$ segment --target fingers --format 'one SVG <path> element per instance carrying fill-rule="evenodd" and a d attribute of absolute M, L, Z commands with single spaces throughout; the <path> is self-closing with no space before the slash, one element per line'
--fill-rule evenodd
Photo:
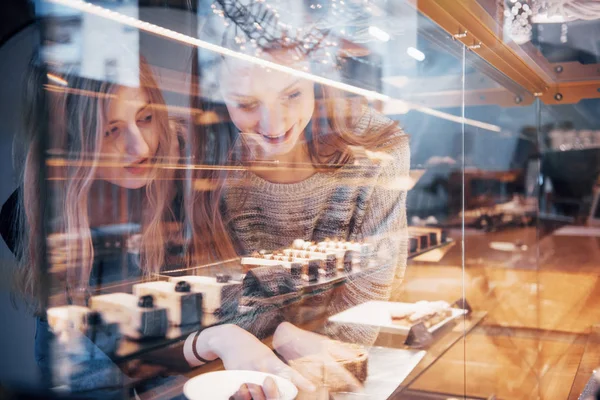
<path fill-rule="evenodd" d="M 315 392 L 317 388 L 311 381 L 304 377 L 301 373 L 297 371 L 292 368 L 286 366 L 285 378 L 290 379 L 295 386 L 302 391 L 309 392 Z"/>
<path fill-rule="evenodd" d="M 281 377 L 292 381 L 292 382 L 299 390 L 307 392 L 312 392 L 316 391 L 316 386 L 299 372 L 290 367 L 280 360 L 276 359 L 275 365 L 271 364 L 272 365 L 264 371 L 272 373 Z"/>
<path fill-rule="evenodd" d="M 263 383 L 263 390 L 267 400 L 278 400 L 280 396 L 278 388 L 276 383 L 273 378 L 269 377 L 267 377 Z"/>
<path fill-rule="evenodd" d="M 229 400 L 278 400 L 279 396 L 275 382 L 273 380 L 272 385 L 275 385 L 275 396 L 266 396 L 262 386 L 260 385 L 249 383 L 242 384 L 236 393 L 229 398 Z M 273 393 L 273 389 L 270 387 L 270 393 Z M 266 380 L 264 384 L 267 384 Z"/>
<path fill-rule="evenodd" d="M 250 392 L 252 400 L 267 400 L 267 399 L 263 390 L 263 386 L 255 384 L 249 384 L 251 383 L 247 384 L 246 384 Z"/>
<path fill-rule="evenodd" d="M 237 392 L 232 395 L 229 399 L 230 400 L 252 400 L 252 396 L 251 395 L 247 384 L 242 384 L 244 385 L 241 385 Z"/>

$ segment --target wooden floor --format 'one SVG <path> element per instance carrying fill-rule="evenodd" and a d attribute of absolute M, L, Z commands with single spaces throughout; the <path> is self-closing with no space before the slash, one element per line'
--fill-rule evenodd
<path fill-rule="evenodd" d="M 466 232 L 465 237 L 465 269 L 461 268 L 462 263 L 461 236 L 453 235 L 459 242 L 438 264 L 414 263 L 409 264 L 403 283 L 396 283 L 392 301 L 444 300 L 452 302 L 464 295 L 474 309 L 487 311 L 488 315 L 482 326 L 447 353 L 412 385 L 414 389 L 482 397 L 496 396 L 501 399 L 577 399 L 578 392 L 570 395 L 586 346 L 586 342 L 592 326 L 600 323 L 600 238 L 589 237 L 549 236 L 539 239 L 534 228 L 521 228 L 494 233 Z M 490 249 L 490 242 L 514 242 L 527 246 L 515 253 Z"/>

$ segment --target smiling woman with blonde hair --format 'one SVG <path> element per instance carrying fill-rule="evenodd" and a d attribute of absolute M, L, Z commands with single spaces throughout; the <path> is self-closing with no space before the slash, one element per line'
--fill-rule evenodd
<path fill-rule="evenodd" d="M 344 61 L 325 31 L 314 21 L 297 19 L 294 27 L 289 21 L 301 12 L 302 2 L 284 2 L 274 5 L 242 0 L 216 0 L 213 4 L 214 13 L 219 16 L 214 24 L 223 26 L 223 37 L 214 39 L 239 56 L 224 56 L 217 60 L 214 86 L 201 90 L 211 101 L 204 104 L 204 110 L 219 114 L 221 123 L 200 126 L 190 140 L 198 163 L 212 164 L 213 168 L 194 170 L 194 180 L 212 183 L 211 190 L 196 190 L 188 201 L 186 214 L 192 223 L 194 255 L 199 263 L 228 259 L 261 251 L 273 252 L 290 246 L 297 239 L 318 243 L 328 238 L 371 243 L 377 265 L 352 277 L 329 297 L 321 295 L 327 314 L 334 314 L 364 301 L 389 299 L 393 284 L 402 282 L 407 259 L 406 191 L 400 182 L 408 177 L 410 158 L 408 137 L 396 123 L 371 108 L 363 98 L 337 90 L 335 82 L 345 82 L 340 71 Z M 261 337 L 274 332 L 273 346 L 287 361 L 320 353 L 328 361 L 325 351 L 327 338 L 298 328 L 284 321 L 287 315 L 276 315 L 270 310 L 257 310 L 247 328 Z M 359 326 L 337 328 L 327 323 L 323 330 L 330 338 L 369 345 L 374 342 L 378 330 Z M 306 73 L 329 79 L 317 85 Z"/>

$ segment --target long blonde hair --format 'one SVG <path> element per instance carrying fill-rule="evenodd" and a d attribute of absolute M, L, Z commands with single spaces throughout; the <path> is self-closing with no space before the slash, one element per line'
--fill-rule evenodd
<path fill-rule="evenodd" d="M 87 289 L 94 255 L 91 237 L 89 207 L 90 191 L 101 155 L 99 151 L 103 138 L 107 107 L 119 86 L 69 74 L 54 74 L 33 60 L 26 81 L 26 94 L 24 130 L 20 151 L 15 151 L 15 161 L 22 164 L 18 226 L 17 255 L 21 267 L 16 275 L 18 291 L 38 310 L 41 290 L 41 266 L 43 262 L 46 233 L 64 233 L 69 238 L 66 286 Z M 142 271 L 147 274 L 159 271 L 165 256 L 165 221 L 172 217 L 171 206 L 174 195 L 172 170 L 154 167 L 142 203 L 140 262 Z M 171 132 L 164 100 L 148 65 L 141 58 L 139 76 L 140 86 L 150 101 L 157 132 L 160 136 L 156 157 L 158 161 L 174 155 L 178 138 Z M 50 152 L 58 154 L 69 162 L 64 166 L 52 166 Z M 64 81 L 62 85 L 56 85 L 46 79 L 57 76 Z M 45 198 L 40 198 L 40 193 L 46 193 Z"/>

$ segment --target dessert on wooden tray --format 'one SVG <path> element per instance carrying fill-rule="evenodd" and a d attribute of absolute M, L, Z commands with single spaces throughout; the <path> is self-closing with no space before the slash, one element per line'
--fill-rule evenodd
<path fill-rule="evenodd" d="M 184 281 L 190 283 L 192 292 L 202 293 L 202 308 L 204 313 L 215 314 L 223 314 L 237 310 L 241 295 L 241 282 L 232 280 L 230 275 L 224 274 L 218 274 L 214 277 L 210 276 L 191 275 L 178 277 L 171 277 L 169 281 L 174 282 Z"/>
<path fill-rule="evenodd" d="M 429 227 L 412 226 L 408 227 L 409 243 L 408 241 L 409 249 L 409 256 L 419 252 L 423 252 L 448 242 L 447 231 L 441 228 Z"/>
<path fill-rule="evenodd" d="M 131 339 L 142 339 L 150 337 L 165 337 L 168 327 L 167 308 L 157 306 L 152 295 L 146 295 L 139 297 L 132 294 L 124 293 L 112 293 L 90 297 L 90 308 L 100 312 L 108 322 L 119 324 L 121 332 L 127 337 Z"/>
<path fill-rule="evenodd" d="M 449 304 L 444 301 L 436 301 L 432 302 L 426 301 L 419 301 L 410 308 L 401 310 L 391 310 L 390 313 L 392 324 L 406 327 L 410 327 L 422 322 L 428 328 L 436 325 L 452 315 L 452 310 Z"/>
<path fill-rule="evenodd" d="M 179 280 L 175 282 L 158 281 L 141 283 L 133 285 L 133 294 L 139 297 L 147 295 L 153 296 L 156 305 L 163 308 L 167 309 L 168 320 L 172 325 L 177 326 L 200 323 L 202 315 L 202 293 L 192 292 L 190 283 L 184 280 Z"/>
<path fill-rule="evenodd" d="M 330 364 L 324 360 L 322 356 L 318 355 L 312 355 L 289 361 L 289 365 L 298 371 L 318 387 L 324 386 L 331 392 L 338 392 L 348 390 L 357 384 L 361 384 L 366 381 L 368 374 L 368 352 L 364 346 L 331 340 L 325 346 L 328 355 L 335 361 L 335 365 Z M 349 374 L 341 373 L 342 369 L 336 367 L 343 367 Z"/>
<path fill-rule="evenodd" d="M 49 326 L 57 341 L 61 345 L 73 350 L 80 344 L 90 350 L 92 344 L 98 348 L 107 355 L 111 355 L 115 353 L 121 337 L 118 324 L 105 321 L 101 314 L 86 307 L 73 305 L 52 307 L 47 310 L 47 317 Z M 87 344 L 79 340 L 81 334 L 91 340 Z"/>

